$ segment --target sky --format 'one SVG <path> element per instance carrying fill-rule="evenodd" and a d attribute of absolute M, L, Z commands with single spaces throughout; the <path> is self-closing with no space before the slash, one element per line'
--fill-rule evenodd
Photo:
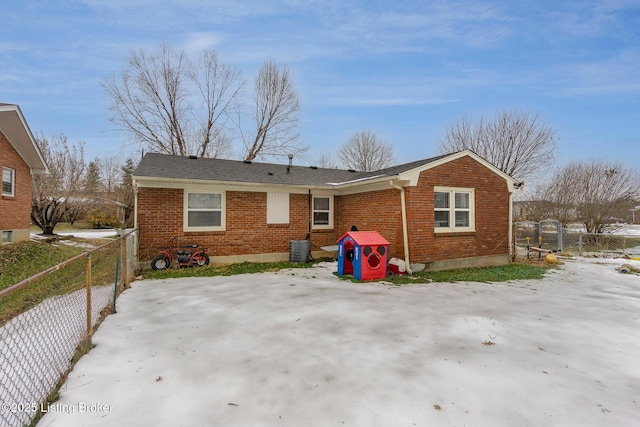
<path fill-rule="evenodd" d="M 71 142 L 85 141 L 85 157 L 139 156 L 139 152 L 109 119 L 109 100 L 100 82 L 124 70 L 131 50 L 153 51 L 164 42 L 195 57 L 205 49 L 215 50 L 222 61 L 238 68 L 250 87 L 258 68 L 268 59 L 289 67 L 300 99 L 300 132 L 303 142 L 311 147 L 305 158 L 294 159 L 298 164 L 316 164 L 322 154 L 333 154 L 354 132 L 369 129 L 394 147 L 397 162 L 407 162 L 436 155 L 446 127 L 465 117 L 475 121 L 482 116 L 490 118 L 502 110 L 518 109 L 534 115 L 557 132 L 556 162 L 540 165 L 540 173 L 573 160 L 586 161 L 601 159 L 636 168 L 640 163 L 640 0 L 556 1 L 355 1 L 250 0 L 246 1 L 64 0 L 0 0 L 0 102 L 19 104 L 33 133 L 65 134 Z M 242 158 L 239 147 L 233 157 Z"/>

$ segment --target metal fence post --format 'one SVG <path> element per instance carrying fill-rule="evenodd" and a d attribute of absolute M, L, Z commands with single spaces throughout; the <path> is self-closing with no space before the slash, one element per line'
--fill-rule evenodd
<path fill-rule="evenodd" d="M 87 329 L 87 335 L 89 339 L 91 339 L 92 333 L 92 317 L 91 284 L 91 254 L 90 251 L 87 255 L 85 263 L 86 275 L 86 305 L 87 313 L 86 311 Z"/>
<path fill-rule="evenodd" d="M 558 249 L 559 251 L 563 251 L 563 237 L 564 229 L 563 224 L 559 221 L 557 221 L 558 233 Z"/>
<path fill-rule="evenodd" d="M 583 248 L 583 233 L 579 233 L 579 239 L 578 243 L 579 247 L 579 255 L 582 256 Z"/>
<path fill-rule="evenodd" d="M 129 286 L 128 261 L 127 263 L 127 249 L 129 234 L 124 236 L 123 237 L 121 242 L 122 254 L 122 263 L 123 285 L 124 289 L 128 288 Z"/>

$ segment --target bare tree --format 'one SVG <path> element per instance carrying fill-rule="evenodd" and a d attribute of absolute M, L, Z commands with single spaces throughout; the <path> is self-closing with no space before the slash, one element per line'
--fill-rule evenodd
<path fill-rule="evenodd" d="M 156 53 L 149 55 L 142 50 L 131 52 L 127 68 L 118 77 L 114 76 L 103 81 L 102 86 L 111 98 L 110 110 L 113 114 L 111 120 L 125 131 L 137 142 L 152 150 L 174 155 L 195 155 L 203 157 L 221 157 L 229 153 L 232 144 L 227 131 L 228 118 L 233 109 L 241 88 L 240 73 L 220 62 L 215 52 L 205 50 L 195 63 L 190 61 L 184 51 L 176 51 L 168 45 L 161 45 Z"/>
<path fill-rule="evenodd" d="M 298 122 L 299 100 L 288 69 L 286 66 L 279 67 L 274 61 L 267 60 L 259 71 L 255 81 L 255 90 L 254 95 L 255 107 L 253 115 L 255 127 L 248 138 L 243 137 L 245 148 L 245 160 L 254 160 L 257 156 L 262 158 L 286 154 L 298 154 L 304 152 L 309 148 L 299 143 L 299 135 L 297 131 Z"/>
<path fill-rule="evenodd" d="M 42 134 L 36 137 L 36 142 L 41 151 L 46 162 L 49 166 L 50 174 L 46 175 L 34 175 L 32 183 L 33 192 L 31 218 L 34 224 L 40 228 L 45 235 L 53 235 L 55 226 L 60 222 L 70 217 L 76 217 L 88 209 L 84 199 L 84 178 L 85 172 L 84 149 L 84 143 L 80 142 L 76 145 L 69 145 L 66 136 L 62 134 L 53 136 L 49 139 Z"/>
<path fill-rule="evenodd" d="M 106 156 L 99 159 L 100 161 L 100 171 L 101 178 L 105 191 L 110 194 L 114 191 L 116 186 L 121 179 L 122 171 L 122 163 L 118 156 Z"/>
<path fill-rule="evenodd" d="M 336 162 L 334 161 L 333 157 L 329 154 L 322 154 L 318 160 L 317 165 L 318 167 L 323 168 L 329 168 L 333 169 L 337 168 Z"/>
<path fill-rule="evenodd" d="M 623 166 L 617 163 L 611 163 L 599 160 L 587 162 L 574 162 L 556 171 L 552 180 L 553 185 L 549 185 L 539 190 L 539 198 L 547 202 L 548 210 L 547 217 L 556 218 L 565 223 L 575 221 L 583 224 L 588 232 L 599 233 L 604 231 L 612 224 L 625 219 L 640 194 L 640 178 L 637 171 Z"/>
<path fill-rule="evenodd" d="M 372 171 L 381 169 L 393 165 L 394 161 L 394 151 L 393 146 L 380 139 L 375 133 L 370 130 L 356 131 L 343 146 L 338 150 L 337 155 L 338 159 L 344 168 L 362 171 Z"/>
<path fill-rule="evenodd" d="M 467 118 L 463 118 L 448 127 L 438 150 L 443 154 L 469 149 L 485 159 L 504 172 L 513 177 L 520 180 L 530 178 L 537 172 L 547 171 L 552 160 L 555 148 L 555 130 L 541 122 L 538 115 L 532 115 L 519 110 L 506 110 L 498 113 L 493 120 L 487 120 L 482 116 L 478 122 L 473 123 Z"/>
<path fill-rule="evenodd" d="M 132 175 L 136 166 L 131 158 L 128 158 L 121 168 L 121 182 L 115 189 L 117 201 L 123 205 L 124 211 L 124 217 L 123 221 L 126 227 L 132 227 L 136 224 L 133 223 L 133 216 L 135 200 L 135 194 L 132 183 Z"/>

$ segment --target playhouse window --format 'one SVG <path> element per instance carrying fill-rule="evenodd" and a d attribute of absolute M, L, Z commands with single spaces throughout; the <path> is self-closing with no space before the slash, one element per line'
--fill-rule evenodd
<path fill-rule="evenodd" d="M 185 223 L 184 225 L 185 231 L 207 231 L 224 230 L 224 193 L 213 193 L 185 192 Z"/>
<path fill-rule="evenodd" d="M 313 208 L 313 228 L 333 228 L 333 200 L 331 196 L 313 196 L 313 202 L 312 200 Z"/>
<path fill-rule="evenodd" d="M 474 208 L 474 189 L 436 187 L 434 195 L 434 226 L 436 232 L 448 232 L 475 231 Z"/>
<path fill-rule="evenodd" d="M 11 169 L 12 168 L 3 167 L 2 174 L 2 195 L 9 196 L 15 196 L 15 170 Z"/>

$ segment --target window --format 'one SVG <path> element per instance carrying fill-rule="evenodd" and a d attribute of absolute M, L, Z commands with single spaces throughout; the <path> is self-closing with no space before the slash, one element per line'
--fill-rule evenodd
<path fill-rule="evenodd" d="M 289 224 L 289 193 L 267 192 L 267 224 Z"/>
<path fill-rule="evenodd" d="M 3 167 L 2 174 L 2 195 L 9 196 L 14 196 L 15 184 L 15 170 L 11 169 L 12 168 Z"/>
<path fill-rule="evenodd" d="M 13 231 L 11 230 L 3 230 L 1 233 L 1 243 L 3 244 L 12 243 L 13 241 Z"/>
<path fill-rule="evenodd" d="M 185 216 L 184 227 L 185 231 L 209 231 L 224 230 L 225 225 L 224 204 L 224 193 L 220 192 L 215 193 L 185 192 Z"/>
<path fill-rule="evenodd" d="M 475 231 L 474 204 L 474 189 L 436 187 L 434 195 L 434 206 L 435 232 L 450 232 Z"/>
<path fill-rule="evenodd" d="M 330 196 L 313 196 L 313 228 L 320 229 L 328 229 L 333 228 L 333 198 Z"/>

